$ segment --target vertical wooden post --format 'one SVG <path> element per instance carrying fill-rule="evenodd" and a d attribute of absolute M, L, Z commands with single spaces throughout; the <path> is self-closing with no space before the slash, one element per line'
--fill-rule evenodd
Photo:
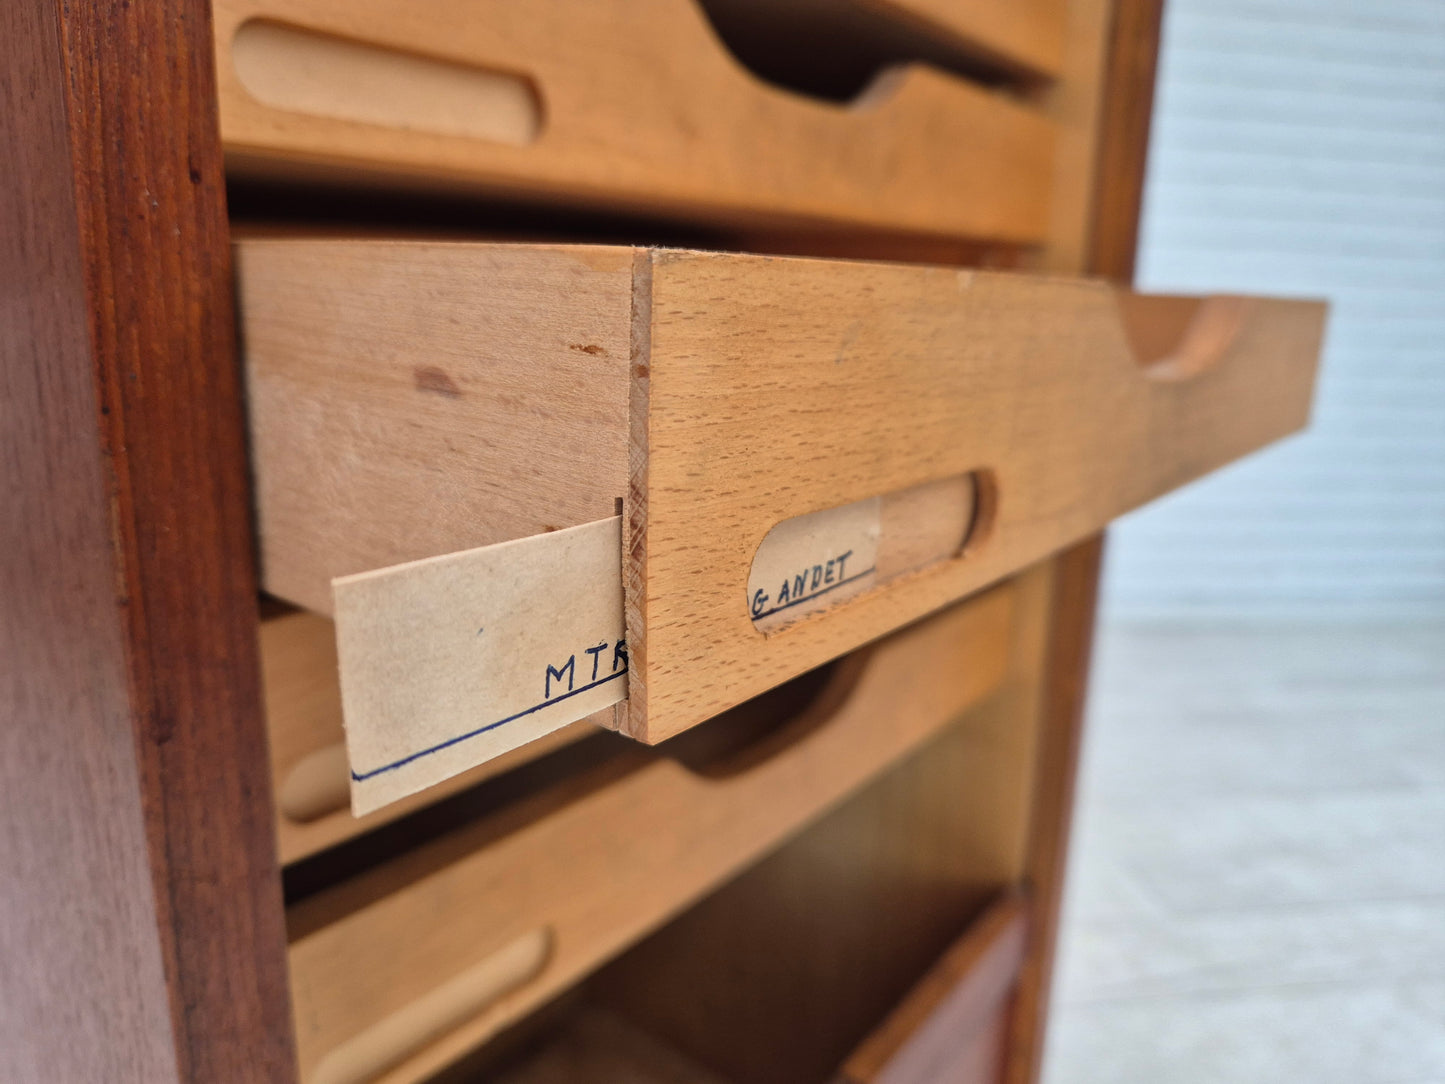
<path fill-rule="evenodd" d="M 275 861 L 256 640 L 256 593 L 208 4 L 204 0 L 16 1 L 0 6 L 0 321 L 0 785 L 0 1041 L 7 1081 L 257 1082 L 294 1080 L 278 868 Z"/>
<path fill-rule="evenodd" d="M 1030 890 L 1032 938 L 1015 996 L 1005 1077 L 1008 1084 L 1034 1084 L 1041 1071 L 1071 823 L 1104 539 L 1102 534 L 1070 548 L 1056 559 L 1046 687 L 1040 722 L 1039 749 L 1026 880 Z M 1099 108 L 1091 211 L 1084 271 L 1126 283 L 1132 281 L 1143 191 L 1163 0 L 1115 0 Z"/>

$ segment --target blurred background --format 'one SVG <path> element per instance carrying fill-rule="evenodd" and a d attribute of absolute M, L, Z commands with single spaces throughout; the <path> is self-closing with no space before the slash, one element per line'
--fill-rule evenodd
<path fill-rule="evenodd" d="M 1111 533 L 1046 1077 L 1047 1083 L 1292 1081 L 1409 1084 L 1445 1083 L 1445 3 L 1440 0 L 1170 0 L 1166 8 L 1137 284 L 1148 291 L 1281 293 L 1329 298 L 1333 310 L 1312 430 L 1127 518 Z"/>

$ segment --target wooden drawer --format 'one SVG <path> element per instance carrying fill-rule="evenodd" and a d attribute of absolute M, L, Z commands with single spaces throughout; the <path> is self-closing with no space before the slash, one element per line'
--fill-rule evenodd
<path fill-rule="evenodd" d="M 1027 907 L 1021 895 L 1006 892 L 980 914 L 880 1025 L 862 1041 L 831 1078 L 833 1084 L 1000 1084 L 1003 1079 L 1011 995 L 1017 981 L 1026 943 Z M 754 1077 L 715 1064 L 659 1030 L 645 1010 L 608 1007 L 606 986 L 589 989 L 550 1015 L 555 1019 L 539 1020 L 525 1043 L 512 1043 L 524 1052 L 485 1059 L 446 1080 L 485 1079 L 500 1084 L 710 1084 L 754 1084 Z M 822 1076 L 788 1076 L 789 1084 L 822 1083 Z M 813 1038 L 799 1022 L 798 1042 L 807 1043 Z M 848 981 L 868 982 L 867 974 L 852 974 Z M 736 1041 L 747 1044 L 752 1037 L 738 1034 Z"/>
<path fill-rule="evenodd" d="M 629 697 L 618 726 L 632 737 L 655 743 L 1043 558 L 1142 503 L 1302 426 L 1307 418 L 1324 308 L 1312 302 L 1139 297 L 1095 282 L 914 266 L 622 248 L 256 240 L 239 245 L 238 262 L 263 577 L 267 591 L 320 613 L 331 609 L 331 578 L 599 520 L 622 510 Z M 761 625 L 749 583 L 765 539 L 784 522 L 878 499 L 878 560 L 848 590 L 808 604 L 836 603 L 781 628 Z M 916 527 L 943 523 L 935 538 Z"/>
<path fill-rule="evenodd" d="M 761 81 L 730 55 L 694 0 L 489 0 L 464 4 L 439 0 L 218 0 L 214 6 L 221 130 L 230 174 L 246 177 L 373 179 L 683 217 L 715 224 L 792 229 L 838 227 L 1021 243 L 1042 243 L 1047 232 L 1055 129 L 1039 109 L 971 80 L 924 65 L 887 73 L 850 104 L 815 100 Z M 1057 64 L 1057 44 L 1048 44 L 1062 13 L 1011 17 L 1004 2 L 871 2 L 849 5 L 931 41 L 980 41 L 975 53 L 1019 57 L 1019 67 Z M 832 5 L 811 5 L 814 15 L 838 16 Z"/>
<path fill-rule="evenodd" d="M 590 772 L 299 904 L 289 914 L 292 995 L 303 1078 L 312 1082 L 420 1080 L 556 994 L 769 850 L 1012 681 L 1018 668 L 1036 674 L 1042 593 L 1032 581 L 1012 582 L 895 635 L 839 664 L 804 711 L 738 748 L 727 748 L 731 732 L 751 726 L 747 707 L 657 751 L 620 741 L 622 753 Z"/>

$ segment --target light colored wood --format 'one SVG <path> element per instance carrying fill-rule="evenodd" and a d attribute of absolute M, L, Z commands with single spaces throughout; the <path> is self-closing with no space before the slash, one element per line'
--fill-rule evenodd
<path fill-rule="evenodd" d="M 621 579 L 621 516 L 616 515 L 588 524 L 375 571 L 332 581 L 352 813 L 361 817 L 520 748 L 566 726 L 619 705 L 626 697 L 627 666 Z"/>
<path fill-rule="evenodd" d="M 290 864 L 597 732 L 597 720 L 582 720 L 411 798 L 358 819 L 349 812 L 348 773 L 337 670 L 334 625 L 325 618 L 303 612 L 269 618 L 260 624 L 261 658 L 272 773 L 277 804 L 276 829 L 280 862 Z"/>
<path fill-rule="evenodd" d="M 238 245 L 238 282 L 242 309 L 262 578 L 266 590 L 315 612 L 331 612 L 331 578 L 607 518 L 626 492 L 626 419 L 632 259 L 630 250 L 592 247 L 485 248 L 440 244 L 321 244 L 256 241 Z"/>
<path fill-rule="evenodd" d="M 1042 558 L 1150 499 L 1301 427 L 1307 420 L 1324 306 L 1298 301 L 1236 300 L 1233 335 L 1195 334 L 1188 371 L 1135 357 L 1129 323 L 1141 309 L 1099 282 L 910 266 L 664 250 L 308 241 L 247 241 L 239 250 L 264 584 L 277 595 L 323 611 L 330 577 L 597 518 L 626 493 L 624 559 L 630 668 L 627 734 L 654 743 Z M 973 472 L 993 504 L 964 554 L 763 637 L 745 605 L 748 570 L 759 542 L 777 523 L 794 516 Z M 620 353 L 630 323 L 630 365 Z"/>
<path fill-rule="evenodd" d="M 658 251 L 650 260 L 648 356 L 634 367 L 633 399 L 645 402 L 646 455 L 634 463 L 628 505 L 629 734 L 650 742 L 663 739 L 736 702 L 1048 555 L 1156 496 L 1305 425 L 1323 321 L 1322 304 L 1253 300 L 1236 336 L 1193 379 L 1169 379 L 1141 366 L 1131 350 L 1116 291 L 1099 283 L 916 267 Z M 992 522 L 962 558 L 932 567 L 767 638 L 758 636 L 737 596 L 757 540 L 786 517 L 973 470 L 988 478 L 998 494 Z"/>
<path fill-rule="evenodd" d="M 1033 75 L 1053 78 L 1059 76 L 1063 61 L 1066 22 L 1069 5 L 1065 0 L 856 0 L 861 3 L 900 17 L 911 18 L 960 49 L 977 52 L 988 59 L 999 61 Z"/>
<path fill-rule="evenodd" d="M 857 228 L 1023 242 L 1041 241 L 1046 230 L 1053 130 L 1039 112 L 965 80 L 923 66 L 889 74 L 849 106 L 812 100 L 760 82 L 727 53 L 692 0 L 481 0 L 463 5 L 444 0 L 217 0 L 214 5 L 221 129 L 231 171 L 242 175 L 366 177 L 675 215 L 733 224 Z M 499 133 L 494 141 L 459 134 L 459 111 L 450 95 L 378 94 L 365 86 L 397 83 L 397 69 L 427 65 L 433 83 L 462 83 L 461 94 L 487 99 L 481 112 Z M 516 80 L 526 81 L 540 103 L 540 129 L 526 146 L 515 145 L 529 130 Z"/>
<path fill-rule="evenodd" d="M 588 985 L 592 996 L 635 1019 L 672 1046 L 737 1080 L 757 1084 L 796 1084 L 829 1076 L 1004 887 L 1020 883 L 1026 868 L 1037 755 L 1039 692 L 1045 671 L 1052 570 L 1047 562 L 1010 582 L 1016 592 L 1007 677 L 992 696 L 835 809 L 598 974 Z M 898 724 L 909 718 L 912 698 L 905 693 L 890 709 Z"/>
<path fill-rule="evenodd" d="M 891 1014 L 846 1060 L 841 1077 L 849 1084 L 920 1084 L 969 1079 L 959 1068 L 974 1057 L 971 1040 L 996 1019 L 1017 979 L 1026 941 L 1026 909 L 1022 897 L 1012 892 L 991 906 L 938 961 Z M 979 1080 L 997 1081 L 997 1063 L 993 1074 Z"/>
<path fill-rule="evenodd" d="M 581 793 L 571 800 L 539 796 L 530 818 L 520 809 L 478 824 L 300 904 L 290 913 L 292 993 L 303 1077 L 309 1080 L 328 1054 L 522 935 L 541 929 L 552 937 L 552 954 L 539 976 L 377 1078 L 390 1084 L 423 1078 L 478 1045 L 498 1028 L 547 1000 L 765 852 L 894 762 L 926 743 L 1007 679 L 1017 591 L 1007 585 L 889 638 L 839 670 L 822 696 L 778 734 L 768 756 L 723 773 L 698 774 L 660 752 L 629 746 L 626 758 L 610 762 L 599 779 L 577 781 Z M 653 827 L 646 831 L 627 830 L 641 821 Z"/>

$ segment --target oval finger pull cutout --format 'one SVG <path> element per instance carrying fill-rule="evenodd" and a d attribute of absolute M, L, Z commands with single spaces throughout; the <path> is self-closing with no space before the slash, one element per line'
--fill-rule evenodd
<path fill-rule="evenodd" d="M 400 51 L 389 47 L 350 40 L 265 19 L 251 19 L 240 26 L 231 44 L 232 61 L 241 86 L 258 102 L 287 111 L 405 131 L 466 138 L 522 146 L 534 142 L 542 126 L 542 107 L 535 86 L 522 75 Z"/>
<path fill-rule="evenodd" d="M 983 541 L 994 503 L 992 476 L 988 471 L 975 471 L 787 519 L 773 527 L 758 546 L 750 570 L 747 593 L 748 613 L 758 631 L 773 632 L 813 614 L 834 607 L 901 576 L 961 556 L 966 547 Z"/>

